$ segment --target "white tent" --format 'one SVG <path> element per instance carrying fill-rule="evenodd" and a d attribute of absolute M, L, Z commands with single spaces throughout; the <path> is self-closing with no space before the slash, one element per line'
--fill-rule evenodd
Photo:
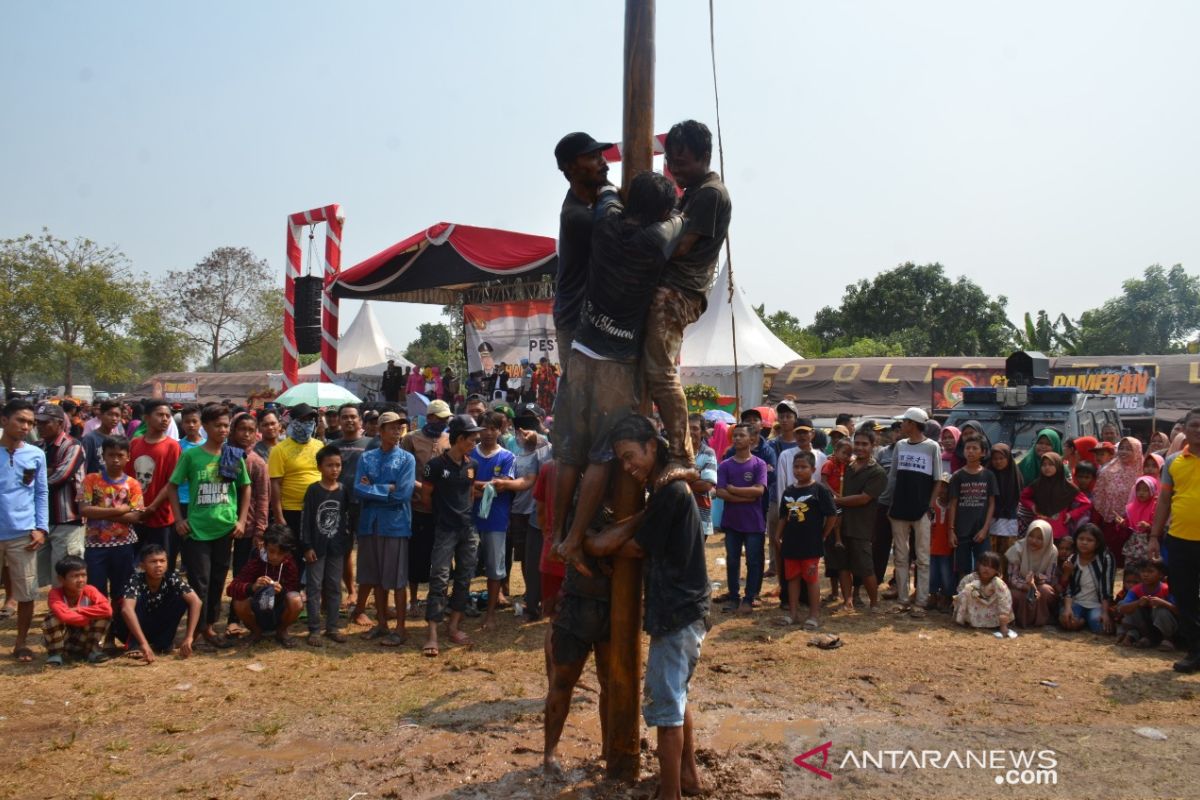
<path fill-rule="evenodd" d="M 350 375 L 377 379 L 383 374 L 390 358 L 401 368 L 413 365 L 390 345 L 375 316 L 369 301 L 364 301 L 354 320 L 339 340 L 337 360 L 338 374 L 342 376 Z M 299 369 L 300 381 L 319 380 L 321 362 L 317 361 Z M 378 379 L 373 384 L 378 385 Z"/>
<path fill-rule="evenodd" d="M 708 307 L 698 321 L 687 328 L 681 348 L 680 369 L 682 383 L 686 385 L 703 384 L 714 386 L 723 395 L 734 395 L 734 326 L 736 330 L 738 373 L 737 381 L 742 409 L 760 405 L 762 400 L 764 369 L 780 367 L 801 357 L 774 335 L 759 318 L 745 299 L 741 288 L 736 286 L 730 303 L 728 289 L 728 264 L 724 264 L 708 294 Z"/>

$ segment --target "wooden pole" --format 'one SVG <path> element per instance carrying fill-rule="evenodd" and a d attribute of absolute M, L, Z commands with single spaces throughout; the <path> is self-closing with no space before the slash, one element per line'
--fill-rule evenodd
<path fill-rule="evenodd" d="M 611 629 L 611 652 L 608 698 L 608 740 L 605 744 L 608 776 L 630 782 L 638 780 L 640 767 L 640 733 L 642 582 L 641 560 L 617 558 L 612 578 Z M 627 190 L 634 175 L 652 168 L 655 46 L 654 41 L 655 0 L 626 0 L 624 63 L 624 94 L 622 172 L 623 188 Z M 614 513 L 619 520 L 641 509 L 644 499 L 643 487 L 617 466 L 612 483 Z"/>

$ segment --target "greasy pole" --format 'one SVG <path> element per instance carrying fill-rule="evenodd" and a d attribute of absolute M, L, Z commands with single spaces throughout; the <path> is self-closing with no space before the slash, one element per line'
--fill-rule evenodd
<path fill-rule="evenodd" d="M 611 626 L 611 652 L 608 699 L 608 741 L 605 748 L 608 776 L 630 782 L 638 780 L 640 764 L 641 628 L 642 583 L 641 560 L 618 557 L 615 561 L 612 579 Z M 634 175 L 652 168 L 655 45 L 654 38 L 655 0 L 626 0 L 624 62 L 624 96 L 622 174 L 623 189 L 627 190 Z M 619 469 L 614 472 L 612 493 L 615 516 L 621 520 L 638 511 L 644 503 L 643 489 L 631 476 Z M 643 399 L 643 410 L 647 410 L 648 400 Z"/>

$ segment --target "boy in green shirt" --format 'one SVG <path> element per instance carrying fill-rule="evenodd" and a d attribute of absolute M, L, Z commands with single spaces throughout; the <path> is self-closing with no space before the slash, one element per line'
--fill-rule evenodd
<path fill-rule="evenodd" d="M 207 435 L 206 443 L 183 452 L 169 481 L 169 499 L 176 519 L 175 530 L 182 540 L 180 549 L 188 581 L 202 602 L 203 638 L 216 648 L 228 648 L 231 643 L 216 634 L 213 627 L 220 615 L 222 592 L 230 564 L 233 535 L 242 536 L 250 507 L 250 480 L 241 449 L 225 445 L 231 427 L 228 408 L 216 404 L 205 406 L 201 413 L 201 422 Z M 180 505 L 178 487 L 185 482 L 189 485 L 190 500 L 185 518 Z"/>

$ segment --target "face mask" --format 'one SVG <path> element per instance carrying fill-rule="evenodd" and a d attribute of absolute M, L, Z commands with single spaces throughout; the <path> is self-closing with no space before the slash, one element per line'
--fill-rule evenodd
<path fill-rule="evenodd" d="M 434 436 L 440 435 L 446 428 L 448 420 L 443 418 L 426 417 L 426 423 L 423 427 L 423 432 L 429 435 Z"/>
<path fill-rule="evenodd" d="M 308 442 L 316 428 L 316 421 L 310 421 L 294 420 L 289 425 L 289 437 L 298 443 L 303 444 Z"/>

